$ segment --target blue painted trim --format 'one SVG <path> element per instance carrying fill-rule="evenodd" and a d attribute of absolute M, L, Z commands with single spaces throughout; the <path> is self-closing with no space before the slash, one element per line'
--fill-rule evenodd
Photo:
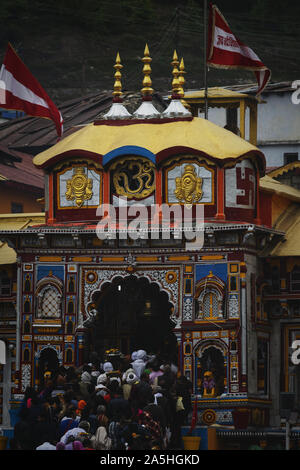
<path fill-rule="evenodd" d="M 155 154 L 154 154 L 148 150 L 142 147 L 136 146 L 122 146 L 104 155 L 103 156 L 102 164 L 105 165 L 114 159 L 121 156 L 126 155 L 136 155 L 141 156 L 147 158 L 153 162 L 155 165 L 156 159 L 156 158 Z"/>

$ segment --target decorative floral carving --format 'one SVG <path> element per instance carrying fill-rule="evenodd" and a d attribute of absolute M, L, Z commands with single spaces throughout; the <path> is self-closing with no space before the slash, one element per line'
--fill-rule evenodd
<path fill-rule="evenodd" d="M 22 392 L 24 392 L 29 385 L 30 387 L 31 381 L 31 365 L 29 364 L 23 364 L 22 367 Z"/>
<path fill-rule="evenodd" d="M 185 297 L 183 300 L 183 314 L 182 312 L 183 321 L 192 321 L 193 317 L 193 301 L 191 297 Z"/>

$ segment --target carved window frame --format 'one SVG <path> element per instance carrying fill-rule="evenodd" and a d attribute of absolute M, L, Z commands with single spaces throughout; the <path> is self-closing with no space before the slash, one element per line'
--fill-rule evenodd
<path fill-rule="evenodd" d="M 35 320 L 61 320 L 62 316 L 63 296 L 63 285 L 61 281 L 57 278 L 53 276 L 54 277 L 48 277 L 43 279 L 38 283 L 35 295 L 36 299 Z M 58 306 L 57 313 L 52 315 L 46 315 L 48 316 L 42 314 L 43 303 L 45 296 L 49 290 L 53 291 L 57 297 L 57 302 Z"/>

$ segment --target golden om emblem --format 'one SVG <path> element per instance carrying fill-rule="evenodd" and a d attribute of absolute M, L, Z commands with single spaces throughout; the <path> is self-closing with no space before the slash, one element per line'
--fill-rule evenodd
<path fill-rule="evenodd" d="M 174 192 L 175 195 L 178 200 L 187 204 L 197 203 L 201 199 L 203 194 L 202 187 L 202 178 L 197 177 L 195 167 L 189 164 L 185 166 L 183 175 L 176 178 L 176 188 Z"/>
<path fill-rule="evenodd" d="M 113 181 L 116 192 L 119 196 L 124 196 L 130 199 L 144 199 L 153 193 L 155 187 L 154 178 L 154 167 L 149 161 L 132 160 L 123 162 L 124 164 L 113 173 Z"/>
<path fill-rule="evenodd" d="M 90 200 L 93 195 L 92 189 L 93 183 L 92 179 L 88 178 L 85 172 L 83 167 L 75 168 L 73 175 L 71 179 L 67 180 L 66 184 L 67 186 L 67 190 L 65 194 L 67 200 L 74 200 L 78 208 L 82 207 L 85 200 Z"/>

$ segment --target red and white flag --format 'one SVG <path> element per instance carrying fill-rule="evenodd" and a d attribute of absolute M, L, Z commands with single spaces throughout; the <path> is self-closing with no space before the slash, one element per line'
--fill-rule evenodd
<path fill-rule="evenodd" d="M 18 56 L 12 46 L 8 44 L 3 64 L 0 71 L 0 107 L 6 109 L 20 110 L 31 116 L 52 119 L 56 127 L 58 138 L 62 137 L 63 129 L 63 119 L 60 112 L 39 83 Z"/>
<path fill-rule="evenodd" d="M 241 69 L 253 71 L 256 77 L 258 85 L 257 95 L 261 93 L 267 84 L 271 76 L 271 71 L 262 63 L 260 59 L 253 50 L 241 42 L 232 32 L 227 22 L 219 10 L 216 5 L 210 4 L 208 27 L 207 65 L 218 68 L 233 69 Z"/>

